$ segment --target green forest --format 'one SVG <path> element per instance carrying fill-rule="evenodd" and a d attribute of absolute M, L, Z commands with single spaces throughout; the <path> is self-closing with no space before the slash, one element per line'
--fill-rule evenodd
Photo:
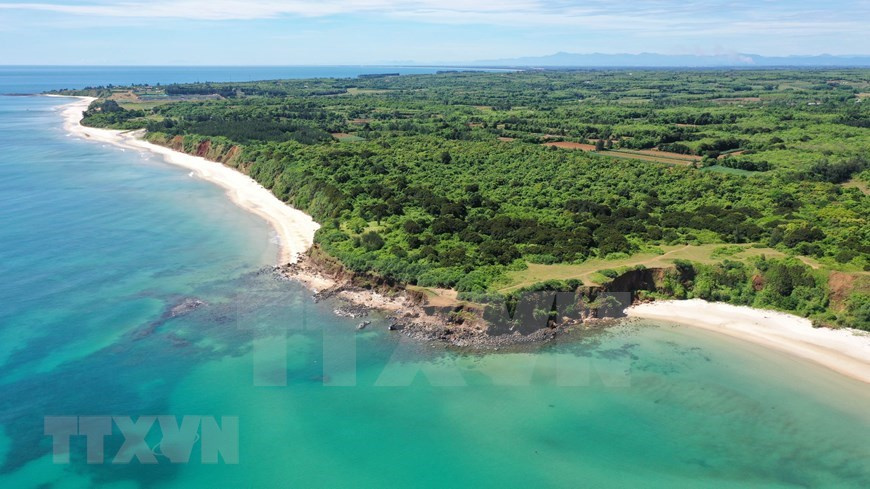
<path fill-rule="evenodd" d="M 455 289 L 465 301 L 534 289 L 569 289 L 601 282 L 630 266 L 646 266 L 636 257 L 669 257 L 672 249 L 681 250 L 669 262 L 672 267 L 691 270 L 691 281 L 669 281 L 665 294 L 679 298 L 695 297 L 795 312 L 824 324 L 870 329 L 870 161 L 870 69 L 780 70 L 615 70 L 484 72 L 450 72 L 422 75 L 122 87 L 98 87 L 60 93 L 101 97 L 86 111 L 85 125 L 126 129 L 146 128 L 148 140 L 233 166 L 253 177 L 285 202 L 312 215 L 323 226 L 315 238 L 319 246 L 350 269 L 375 274 L 416 287 Z"/>

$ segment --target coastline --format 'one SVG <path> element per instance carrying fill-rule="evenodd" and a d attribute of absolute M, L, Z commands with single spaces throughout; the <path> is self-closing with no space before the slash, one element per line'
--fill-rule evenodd
<path fill-rule="evenodd" d="M 698 299 L 687 300 L 659 301 L 634 305 L 625 311 L 630 318 L 666 321 L 722 334 L 807 360 L 856 380 L 870 384 L 870 334 L 856 330 L 844 329 L 814 328 L 810 320 L 789 314 L 721 303 L 711 303 Z"/>
<path fill-rule="evenodd" d="M 167 163 L 187 169 L 200 178 L 217 185 L 225 190 L 231 201 L 243 209 L 261 217 L 268 222 L 277 234 L 279 242 L 278 265 L 296 262 L 313 244 L 314 234 L 320 226 L 309 215 L 291 207 L 277 198 L 268 190 L 251 178 L 234 169 L 219 163 L 172 150 L 141 139 L 142 131 L 122 131 L 87 127 L 81 124 L 83 113 L 95 98 L 89 97 L 64 97 L 78 100 L 61 108 L 64 121 L 64 128 L 76 137 L 109 144 L 122 148 L 149 152 L 162 157 Z"/>
<path fill-rule="evenodd" d="M 385 290 L 379 291 L 355 286 L 346 278 L 326 271 L 315 265 L 308 255 L 314 244 L 314 234 L 320 226 L 311 216 L 282 202 L 270 191 L 248 176 L 224 164 L 184 153 L 146 141 L 141 138 L 145 130 L 126 131 L 86 127 L 81 123 L 84 112 L 96 98 L 92 97 L 46 95 L 51 97 L 72 98 L 77 100 L 61 107 L 65 130 L 76 137 L 138 151 L 146 151 L 162 157 L 167 163 L 187 169 L 200 178 L 223 188 L 230 200 L 241 208 L 265 219 L 278 234 L 280 251 L 275 271 L 282 278 L 297 281 L 313 292 L 315 301 L 335 296 L 351 305 L 335 309 L 335 313 L 340 316 L 365 318 L 370 310 L 378 310 L 389 314 L 389 330 L 402 331 L 408 336 L 420 339 L 440 339 L 458 346 L 484 346 L 515 342 L 518 338 L 493 340 L 482 328 L 465 329 L 450 325 L 448 320 L 437 312 L 426 312 L 418 300 L 405 291 Z"/>
<path fill-rule="evenodd" d="M 188 169 L 201 178 L 222 187 L 236 205 L 265 219 L 277 232 L 280 242 L 280 255 L 277 270 L 282 277 L 300 282 L 313 292 L 316 300 L 336 297 L 352 304 L 346 311 L 336 310 L 336 314 L 365 317 L 368 309 L 377 309 L 390 315 L 390 330 L 401 331 L 408 336 L 422 340 L 439 340 L 456 346 L 483 349 L 497 349 L 504 346 L 549 341 L 566 327 L 544 328 L 530 335 L 491 335 L 480 320 L 464 324 L 450 321 L 449 310 L 436 311 L 424 306 L 424 301 L 406 291 L 376 290 L 354 286 L 352 280 L 319 267 L 308 255 L 318 224 L 308 215 L 287 205 L 251 178 L 228 166 L 141 140 L 142 131 L 125 131 L 91 128 L 81 125 L 83 114 L 95 97 L 64 97 L 78 100 L 62 107 L 65 129 L 75 136 L 138 151 L 147 151 L 160 156 L 168 163 Z M 862 382 L 870 384 L 870 334 L 844 329 L 813 328 L 810 320 L 783 313 L 697 300 L 663 301 L 634 305 L 625 311 L 630 318 L 668 321 L 723 334 L 810 361 Z"/>

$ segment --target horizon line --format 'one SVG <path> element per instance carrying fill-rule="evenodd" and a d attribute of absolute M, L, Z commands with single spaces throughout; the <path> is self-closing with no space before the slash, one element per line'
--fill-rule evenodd
<path fill-rule="evenodd" d="M 779 65 L 728 64 L 703 66 L 691 65 L 548 65 L 544 64 L 534 65 L 529 64 L 513 65 L 509 64 L 499 65 L 469 64 L 396 64 L 382 63 L 344 64 L 253 64 L 249 65 L 241 64 L 92 64 L 6 64 L 0 63 L 0 68 L 305 68 L 368 67 L 399 68 L 454 68 L 496 70 L 535 69 L 607 68 L 638 69 L 671 69 L 676 68 L 699 69 L 736 68 L 753 69 L 806 68 L 870 68 L 870 65 L 852 65 L 848 64 L 836 65 L 821 64 L 817 65 L 808 64 L 796 65 L 783 64 Z M 856 55 L 853 57 L 864 57 L 864 55 Z"/>

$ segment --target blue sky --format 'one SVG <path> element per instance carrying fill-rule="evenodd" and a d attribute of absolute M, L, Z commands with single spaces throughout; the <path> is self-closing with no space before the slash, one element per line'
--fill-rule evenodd
<path fill-rule="evenodd" d="M 769 0 L 638 0 L 262 0 L 39 0 L 24 2 L 0 0 L 0 64 L 178 64 L 245 65 L 423 63 L 468 62 L 476 60 L 545 55 L 557 52 L 602 53 L 726 54 L 745 53 L 768 55 L 811 54 L 870 54 L 870 0 L 787 1 Z"/>

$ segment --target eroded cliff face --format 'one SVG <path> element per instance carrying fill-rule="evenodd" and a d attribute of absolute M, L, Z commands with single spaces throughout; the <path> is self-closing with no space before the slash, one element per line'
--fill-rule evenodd
<path fill-rule="evenodd" d="M 246 166 L 242 158 L 242 148 L 238 145 L 227 142 L 192 136 L 181 136 L 169 137 L 162 134 L 146 134 L 146 139 L 150 142 L 164 146 L 177 151 L 207 159 L 211 161 L 218 162 L 237 169 L 244 170 Z"/>
<path fill-rule="evenodd" d="M 665 286 L 666 279 L 669 274 L 675 281 L 685 284 L 694 279 L 694 269 L 674 266 L 661 268 L 646 268 L 627 271 L 599 288 L 603 292 L 627 292 L 632 294 L 632 299 L 637 300 L 641 292 L 654 292 L 667 293 Z"/>
<path fill-rule="evenodd" d="M 606 292 L 628 292 L 635 295 L 640 291 L 656 291 L 661 288 L 665 273 L 665 269 L 656 268 L 654 269 L 645 269 L 631 270 L 620 275 L 615 278 L 609 283 L 602 286 L 600 290 Z"/>
<path fill-rule="evenodd" d="M 314 295 L 319 300 L 336 296 L 364 309 L 382 309 L 389 313 L 389 329 L 417 339 L 440 341 L 456 346 L 477 349 L 491 349 L 547 341 L 573 326 L 592 327 L 596 320 L 619 318 L 624 316 L 624 309 L 643 296 L 644 291 L 668 293 L 667 287 L 677 282 L 684 284 L 692 279 L 693 269 L 677 267 L 629 270 L 603 286 L 581 287 L 575 290 L 546 290 L 521 293 L 488 303 L 474 303 L 459 301 L 449 305 L 430 305 L 423 291 L 410 290 L 402 283 L 390 278 L 369 273 L 350 270 L 316 244 L 301 263 L 286 266 L 282 271 L 288 277 L 313 274 L 327 277 L 333 285 Z M 367 299 L 374 295 L 380 295 L 379 306 Z"/>
<path fill-rule="evenodd" d="M 312 263 L 325 274 L 334 279 L 338 284 L 372 290 L 384 293 L 394 293 L 403 292 L 417 298 L 419 303 L 423 301 L 422 294 L 404 290 L 401 283 L 391 278 L 369 273 L 356 272 L 347 268 L 337 259 L 328 254 L 316 243 L 309 251 L 308 256 Z"/>
<path fill-rule="evenodd" d="M 403 284 L 391 278 L 369 273 L 357 272 L 348 269 L 337 259 L 316 245 L 310 250 L 308 258 L 312 265 L 342 286 L 366 289 L 390 295 L 404 294 L 416 304 L 423 306 L 427 314 L 440 316 L 452 323 L 481 319 L 488 323 L 493 331 L 503 331 L 502 324 L 511 323 L 524 323 L 531 326 L 522 329 L 525 334 L 553 322 L 622 317 L 624 309 L 642 297 L 644 292 L 669 293 L 666 289 L 666 277 L 684 284 L 694 278 L 692 270 L 677 267 L 636 269 L 627 271 L 602 286 L 586 286 L 573 290 L 555 291 L 549 290 L 522 293 L 515 297 L 508 297 L 504 303 L 478 304 L 459 302 L 455 305 L 439 307 L 428 305 L 425 295 L 421 292 L 407 290 Z"/>

